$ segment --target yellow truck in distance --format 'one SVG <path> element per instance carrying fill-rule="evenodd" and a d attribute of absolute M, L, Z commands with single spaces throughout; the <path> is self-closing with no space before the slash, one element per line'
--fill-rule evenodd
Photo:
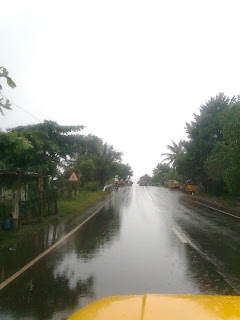
<path fill-rule="evenodd" d="M 168 188 L 171 190 L 177 189 L 180 190 L 180 186 L 181 187 L 179 183 L 177 182 L 179 181 L 173 180 L 168 180 L 167 183 Z"/>
<path fill-rule="evenodd" d="M 199 190 L 198 189 L 197 185 L 192 182 L 191 180 L 187 180 L 183 185 L 183 191 L 189 193 L 195 193 Z"/>

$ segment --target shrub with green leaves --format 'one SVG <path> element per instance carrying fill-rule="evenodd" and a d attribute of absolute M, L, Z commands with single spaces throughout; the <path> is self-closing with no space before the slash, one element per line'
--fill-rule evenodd
<path fill-rule="evenodd" d="M 93 191 L 91 192 L 98 191 L 100 189 L 99 182 L 87 182 L 89 183 L 85 183 L 84 186 L 84 190 L 89 191 Z"/>

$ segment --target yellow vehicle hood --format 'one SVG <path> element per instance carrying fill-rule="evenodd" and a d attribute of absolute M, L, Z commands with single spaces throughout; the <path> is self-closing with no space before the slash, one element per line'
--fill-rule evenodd
<path fill-rule="evenodd" d="M 148 294 L 150 295 L 128 296 L 122 296 L 103 298 L 87 306 L 70 317 L 68 320 L 150 320 L 221 320 L 219 319 L 234 320 L 240 319 L 240 297 L 236 296 L 211 296 L 173 295 L 156 295 Z"/>

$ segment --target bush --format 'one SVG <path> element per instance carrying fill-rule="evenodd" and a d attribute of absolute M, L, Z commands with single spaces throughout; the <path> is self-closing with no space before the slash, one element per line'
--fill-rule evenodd
<path fill-rule="evenodd" d="M 93 191 L 91 192 L 95 191 L 98 191 L 100 189 L 99 182 L 87 182 L 89 183 L 85 183 L 84 186 L 84 190 L 89 191 Z"/>

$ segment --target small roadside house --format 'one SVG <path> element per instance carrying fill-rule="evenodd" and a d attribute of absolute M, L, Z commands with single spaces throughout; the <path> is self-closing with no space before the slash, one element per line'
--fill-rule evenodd
<path fill-rule="evenodd" d="M 21 210 L 25 204 L 33 199 L 36 201 L 39 196 L 39 187 L 40 175 L 37 173 L 24 172 L 21 170 L 0 170 L 0 220 L 9 219 L 9 218 L 16 219 L 18 224 L 21 220 Z M 31 193 L 30 188 L 31 190 L 34 184 L 35 188 L 35 191 L 33 195 Z"/>

